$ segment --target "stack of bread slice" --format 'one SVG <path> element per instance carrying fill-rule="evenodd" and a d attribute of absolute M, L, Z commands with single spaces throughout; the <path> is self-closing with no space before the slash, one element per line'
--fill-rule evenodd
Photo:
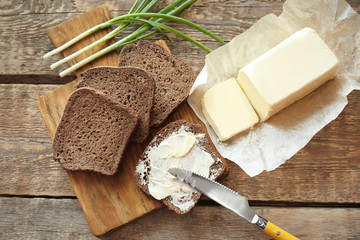
<path fill-rule="evenodd" d="M 186 63 L 179 59 L 157 44 L 147 41 L 140 41 L 136 44 L 129 45 L 121 50 L 119 67 L 96 67 L 83 72 L 74 92 L 69 99 L 55 134 L 53 145 L 53 155 L 55 160 L 60 162 L 63 167 L 68 170 L 86 170 L 95 171 L 107 175 L 112 175 L 116 173 L 123 154 L 129 141 L 140 143 L 147 139 L 151 126 L 161 125 L 174 109 L 186 100 L 196 77 L 195 73 Z"/>

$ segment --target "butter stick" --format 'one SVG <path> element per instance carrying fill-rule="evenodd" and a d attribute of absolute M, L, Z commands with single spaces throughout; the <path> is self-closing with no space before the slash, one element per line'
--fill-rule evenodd
<path fill-rule="evenodd" d="M 235 78 L 232 78 L 215 85 L 206 92 L 203 97 L 201 102 L 203 114 L 220 140 L 225 141 L 239 133 L 251 127 L 259 121 L 256 113 L 237 82 Z"/>
<path fill-rule="evenodd" d="M 257 58 L 240 70 L 237 80 L 243 90 L 262 121 L 267 119 L 296 101 L 302 98 L 317 88 L 328 80 L 335 77 L 338 67 L 338 59 L 316 32 L 316 31 L 310 28 L 304 28 L 289 37 L 276 46 Z"/>

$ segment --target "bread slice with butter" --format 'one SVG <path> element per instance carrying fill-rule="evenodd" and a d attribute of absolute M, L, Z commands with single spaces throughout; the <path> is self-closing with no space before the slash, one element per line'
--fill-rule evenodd
<path fill-rule="evenodd" d="M 228 167 L 226 161 L 217 154 L 207 137 L 204 130 L 200 125 L 187 123 L 185 120 L 178 120 L 167 125 L 161 129 L 145 149 L 142 156 L 139 161 L 135 173 L 135 182 L 144 192 L 161 201 L 170 209 L 179 214 L 184 214 L 189 212 L 200 198 L 201 194 L 166 171 L 171 167 L 181 167 L 201 174 L 209 177 L 212 179 L 217 179 L 226 175 Z"/>

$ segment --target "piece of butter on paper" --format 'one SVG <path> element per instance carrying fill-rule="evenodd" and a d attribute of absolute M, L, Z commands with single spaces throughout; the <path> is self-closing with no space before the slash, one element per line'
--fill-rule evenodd
<path fill-rule="evenodd" d="M 310 28 L 303 28 L 280 43 L 251 62 L 239 71 L 238 82 L 262 121 L 264 121 L 286 107 L 310 93 L 328 80 L 335 77 L 338 67 L 338 59 L 316 32 L 316 31 Z"/>
<path fill-rule="evenodd" d="M 225 141 L 239 133 L 251 127 L 258 122 L 258 117 L 244 93 L 234 78 L 231 78 L 215 85 L 205 93 L 202 99 L 202 110 L 207 120 L 221 141 Z"/>

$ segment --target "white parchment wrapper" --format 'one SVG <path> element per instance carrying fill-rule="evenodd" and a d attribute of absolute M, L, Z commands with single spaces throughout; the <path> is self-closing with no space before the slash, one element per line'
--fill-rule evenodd
<path fill-rule="evenodd" d="M 266 15 L 245 32 L 237 36 L 227 44 L 215 50 L 206 56 L 206 64 L 197 78 L 189 96 L 188 101 L 198 117 L 204 122 L 214 144 L 221 155 L 239 165 L 251 178 L 264 170 L 269 171 L 273 170 L 282 164 L 307 144 L 316 133 L 339 115 L 347 104 L 347 95 L 354 89 L 360 90 L 360 16 L 346 1 L 340 0 L 327 1 L 323 0 L 306 1 L 300 0 L 287 0 L 283 6 L 283 13 L 278 17 L 273 14 Z M 259 123 L 251 130 L 240 134 L 225 142 L 220 142 L 203 115 L 201 107 L 201 99 L 206 90 L 215 84 L 231 77 L 237 78 L 239 69 L 289 36 L 304 27 L 310 27 L 316 30 L 322 38 L 338 57 L 340 63 L 339 70 L 335 79 L 328 82 L 306 97 L 298 101 L 265 122 Z"/>

